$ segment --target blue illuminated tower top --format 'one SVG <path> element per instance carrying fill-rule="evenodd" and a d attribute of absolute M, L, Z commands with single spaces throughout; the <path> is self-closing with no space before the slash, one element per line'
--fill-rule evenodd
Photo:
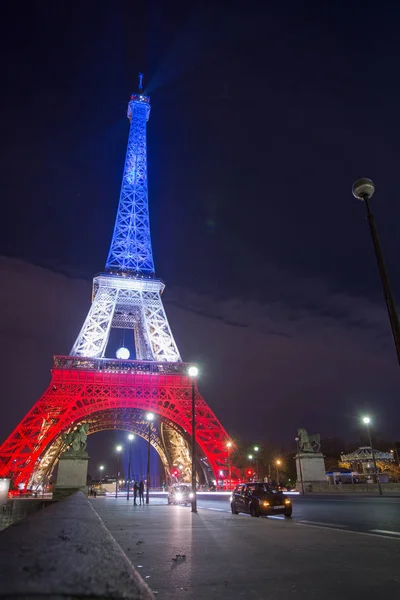
<path fill-rule="evenodd" d="M 148 203 L 146 126 L 150 113 L 150 97 L 141 94 L 142 88 L 142 76 L 139 74 L 139 93 L 131 95 L 129 103 L 127 116 L 131 122 L 125 162 L 118 209 L 113 236 L 106 264 L 106 270 L 115 273 L 149 276 L 154 275 L 154 266 L 150 230 Z"/>

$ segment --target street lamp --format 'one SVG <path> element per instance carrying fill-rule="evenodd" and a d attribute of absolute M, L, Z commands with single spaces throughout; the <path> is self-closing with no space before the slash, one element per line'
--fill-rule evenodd
<path fill-rule="evenodd" d="M 277 459 L 276 462 L 276 469 L 277 483 L 278 488 L 279 486 L 279 466 L 280 466 L 282 461 L 279 459 Z"/>
<path fill-rule="evenodd" d="M 127 495 L 127 500 L 129 500 L 130 487 L 131 477 L 131 450 L 132 442 L 135 436 L 133 434 L 129 434 L 128 436 L 129 446 L 129 452 L 128 471 L 128 476 Z"/>
<path fill-rule="evenodd" d="M 116 446 L 117 466 L 116 482 L 115 497 L 116 499 L 118 496 L 118 484 L 119 470 L 120 458 L 120 454 L 122 450 L 122 446 L 121 445 L 117 445 L 119 446 Z"/>
<path fill-rule="evenodd" d="M 228 454 L 228 481 L 229 489 L 231 489 L 231 466 L 230 453 L 232 446 L 233 445 L 231 441 L 229 441 L 226 443 Z"/>
<path fill-rule="evenodd" d="M 259 448 L 258 446 L 254 446 L 254 452 L 256 453 L 256 457 L 255 459 L 256 463 L 257 477 L 260 482 L 261 476 L 260 478 L 259 467 L 259 458 L 258 456 Z"/>
<path fill-rule="evenodd" d="M 391 289 L 388 275 L 384 261 L 373 214 L 370 209 L 369 201 L 375 192 L 375 184 L 369 179 L 363 178 L 358 180 L 353 184 L 352 193 L 358 199 L 364 202 L 366 208 L 368 221 L 369 225 L 379 271 L 386 305 L 399 364 L 400 364 L 400 325 L 396 306 Z"/>
<path fill-rule="evenodd" d="M 150 412 L 148 413 L 147 413 L 145 418 L 148 422 L 148 445 L 147 468 L 147 475 L 146 498 L 146 504 L 149 504 L 150 481 L 150 458 L 151 436 L 151 426 L 152 422 L 154 419 L 154 414 Z"/>
<path fill-rule="evenodd" d="M 370 426 L 371 420 L 369 416 L 364 416 L 362 419 L 363 423 L 366 425 L 367 429 L 368 437 L 373 459 L 374 469 L 375 480 L 378 485 L 379 495 L 382 495 L 382 490 L 377 470 L 376 459 L 374 450 L 372 446 L 372 444 L 370 432 Z"/>
<path fill-rule="evenodd" d="M 297 458 L 299 466 L 300 475 L 301 487 L 301 492 L 304 496 L 304 485 L 303 476 L 301 459 L 300 452 L 300 448 L 299 443 L 300 439 L 301 438 L 297 437 L 295 439 L 297 447 Z"/>
<path fill-rule="evenodd" d="M 100 465 L 99 467 L 100 473 L 100 487 L 101 489 L 102 481 L 102 473 L 104 469 L 104 465 Z"/>
<path fill-rule="evenodd" d="M 196 483 L 196 443 L 195 439 L 196 431 L 196 425 L 195 402 L 195 382 L 199 372 L 197 367 L 193 365 L 188 370 L 188 374 L 192 380 L 192 447 L 192 496 L 191 513 L 197 513 Z"/>

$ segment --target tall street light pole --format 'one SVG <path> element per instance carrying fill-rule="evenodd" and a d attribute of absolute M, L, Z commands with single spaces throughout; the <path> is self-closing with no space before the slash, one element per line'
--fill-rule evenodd
<path fill-rule="evenodd" d="M 248 458 L 251 462 L 252 466 L 253 464 L 253 456 L 254 455 L 250 454 L 249 453 Z M 252 481 L 254 481 L 254 471 L 252 468 L 253 476 Z"/>
<path fill-rule="evenodd" d="M 367 430 L 369 442 L 372 454 L 373 461 L 374 467 L 375 482 L 376 482 L 378 486 L 379 493 L 382 497 L 382 490 L 381 485 L 378 474 L 375 453 L 372 444 L 370 432 L 370 424 L 371 420 L 369 416 L 364 416 L 362 420 L 365 425 L 367 426 Z"/>
<path fill-rule="evenodd" d="M 352 191 L 354 196 L 358 199 L 364 202 L 366 208 L 367 216 L 379 271 L 386 305 L 398 360 L 400 366 L 400 325 L 396 306 L 392 292 L 386 267 L 384 261 L 376 227 L 375 220 L 370 208 L 369 202 L 375 191 L 374 183 L 369 179 L 363 178 L 356 181 L 353 185 Z"/>
<path fill-rule="evenodd" d="M 192 380 L 192 447 L 192 496 L 191 513 L 197 513 L 196 480 L 196 424 L 195 401 L 195 382 L 199 372 L 197 367 L 193 365 L 194 366 L 189 367 L 188 373 Z"/>
<path fill-rule="evenodd" d="M 259 448 L 258 446 L 254 446 L 254 451 L 256 454 L 255 462 L 256 464 L 257 476 L 257 480 L 260 481 L 259 464 L 259 460 L 258 456 Z"/>
<path fill-rule="evenodd" d="M 102 473 L 104 469 L 104 466 L 102 465 L 99 466 L 100 474 L 100 487 L 101 489 L 102 481 Z"/>
<path fill-rule="evenodd" d="M 304 494 L 304 484 L 302 468 L 301 458 L 300 454 L 299 437 L 296 437 L 295 439 L 297 446 L 297 458 L 299 466 L 300 477 L 301 483 L 301 492 L 303 496 Z"/>
<path fill-rule="evenodd" d="M 150 481 L 150 459 L 151 437 L 151 425 L 154 419 L 154 414 L 150 412 L 146 414 L 146 419 L 148 422 L 148 443 L 147 466 L 147 476 L 146 497 L 146 504 L 149 504 Z"/>
<path fill-rule="evenodd" d="M 120 445 L 116 446 L 117 466 L 116 483 L 115 494 L 115 498 L 119 497 L 118 496 L 118 483 L 120 464 L 120 452 L 122 451 L 122 447 L 123 446 Z"/>
<path fill-rule="evenodd" d="M 132 442 L 134 438 L 134 434 L 130 434 L 128 435 L 129 447 L 129 452 L 128 471 L 128 475 L 127 494 L 127 500 L 129 500 L 130 487 L 131 479 L 131 452 Z"/>
<path fill-rule="evenodd" d="M 279 486 L 279 466 L 281 465 L 281 461 L 282 460 L 278 459 L 276 461 L 276 471 L 277 483 L 278 488 Z"/>
<path fill-rule="evenodd" d="M 228 441 L 226 445 L 227 446 L 228 456 L 228 481 L 229 489 L 231 489 L 231 461 L 230 454 L 232 446 L 232 442 L 230 441 Z"/>

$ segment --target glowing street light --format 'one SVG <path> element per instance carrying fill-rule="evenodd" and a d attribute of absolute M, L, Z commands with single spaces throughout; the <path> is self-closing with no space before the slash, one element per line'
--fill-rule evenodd
<path fill-rule="evenodd" d="M 118 496 L 118 479 L 119 475 L 120 453 L 121 453 L 123 448 L 122 447 L 121 445 L 117 445 L 115 451 L 116 449 L 117 463 L 117 468 L 116 481 L 115 498 L 119 497 Z"/>
<path fill-rule="evenodd" d="M 192 380 L 192 445 L 192 494 L 191 513 L 197 513 L 196 483 L 196 444 L 195 440 L 196 430 L 195 398 L 195 380 L 197 379 L 199 371 L 195 365 L 191 365 L 188 370 L 188 374 Z"/>
<path fill-rule="evenodd" d="M 277 485 L 279 488 L 279 468 L 282 463 L 283 462 L 279 459 L 278 459 L 274 462 L 276 462 L 276 469 Z"/>
<path fill-rule="evenodd" d="M 257 452 L 259 451 L 259 447 L 258 446 L 254 446 L 254 451 Z"/>
<path fill-rule="evenodd" d="M 133 442 L 135 436 L 133 434 L 129 434 L 128 436 L 129 446 L 129 452 L 128 471 L 128 476 L 127 495 L 127 500 L 129 500 L 130 487 L 131 479 L 131 452 L 132 440 Z"/>
<path fill-rule="evenodd" d="M 382 495 L 382 490 L 378 474 L 374 449 L 373 450 L 370 432 L 370 426 L 371 420 L 369 416 L 365 416 L 362 418 L 362 422 L 366 425 L 368 434 L 369 444 L 371 449 L 374 467 L 374 473 L 375 481 L 378 485 L 379 495 Z"/>
<path fill-rule="evenodd" d="M 229 484 L 229 490 L 231 487 L 231 462 L 230 455 L 231 449 L 233 445 L 231 441 L 229 441 L 226 443 L 228 454 L 228 482 L 229 480 L 228 486 Z"/>
<path fill-rule="evenodd" d="M 100 473 L 100 487 L 101 489 L 102 480 L 102 476 L 104 468 L 105 468 L 104 465 L 100 465 L 99 467 Z"/>
<path fill-rule="evenodd" d="M 147 414 L 146 412 L 145 418 L 148 422 L 148 445 L 147 468 L 147 475 L 146 498 L 146 504 L 149 504 L 150 481 L 150 459 L 151 437 L 151 425 L 155 418 L 155 416 L 152 412 L 148 412 Z"/>

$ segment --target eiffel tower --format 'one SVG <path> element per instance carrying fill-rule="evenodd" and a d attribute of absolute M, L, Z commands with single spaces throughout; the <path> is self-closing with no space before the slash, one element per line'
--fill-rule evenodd
<path fill-rule="evenodd" d="M 150 411 L 156 415 L 156 421 L 151 426 L 151 443 L 158 453 L 168 480 L 177 465 L 190 481 L 191 404 L 192 379 L 188 376 L 189 365 L 183 362 L 169 325 L 162 301 L 164 283 L 155 276 L 148 207 L 146 126 L 150 115 L 150 98 L 144 94 L 140 75 L 138 93 L 132 94 L 128 104 L 129 136 L 115 227 L 104 272 L 94 278 L 91 307 L 71 351 L 69 356 L 54 356 L 49 387 L 7 439 L 0 447 L 0 477 L 10 477 L 14 487 L 34 487 L 49 477 L 63 449 L 62 435 L 83 422 L 89 423 L 89 434 L 108 429 L 119 429 L 133 432 L 147 439 L 148 429 L 145 412 Z M 199 478 L 208 483 L 227 474 L 229 436 L 199 392 L 196 379 L 196 438 Z M 117 351 L 117 359 L 107 356 L 113 330 L 119 330 L 135 353 L 134 361 L 124 343 Z"/>

